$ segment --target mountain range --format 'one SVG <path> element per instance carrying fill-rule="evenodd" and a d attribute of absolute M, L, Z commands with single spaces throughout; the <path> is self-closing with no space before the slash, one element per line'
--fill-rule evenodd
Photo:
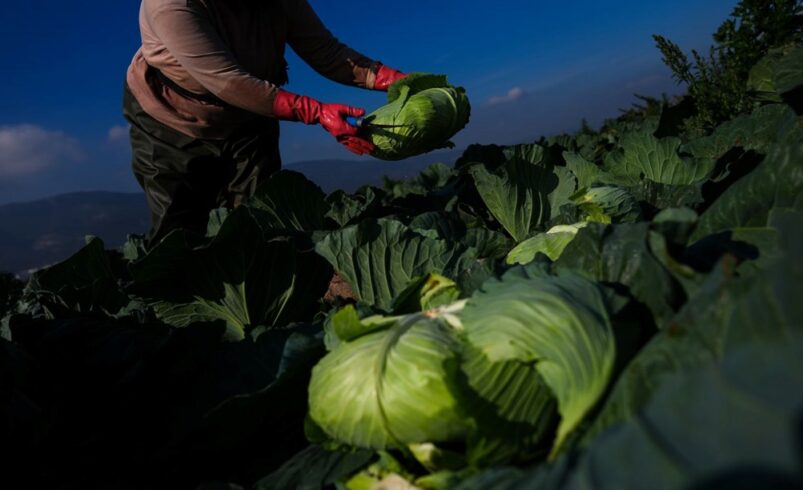
<path fill-rule="evenodd" d="M 116 248 L 125 242 L 129 234 L 143 234 L 148 231 L 150 219 L 145 197 L 142 193 L 123 193 L 98 191 L 63 194 L 29 202 L 0 205 L 0 271 L 7 271 L 25 277 L 35 270 L 64 260 L 83 246 L 86 234 L 102 238 L 107 248 Z M 440 152 L 397 162 L 385 162 L 369 159 L 359 161 L 345 160 L 320 160 L 288 164 L 285 168 L 303 173 L 327 193 L 340 189 L 351 192 L 366 184 L 381 186 L 385 176 L 396 180 L 415 176 L 429 164 L 437 162 L 451 163 L 459 156 L 459 152 Z"/>
<path fill-rule="evenodd" d="M 24 276 L 31 271 L 63 260 L 83 246 L 86 234 L 101 237 L 109 247 L 122 244 L 129 233 L 145 233 L 149 225 L 149 213 L 143 193 L 80 192 L 59 195 L 31 202 L 6 204 L 0 207 L 0 271 L 8 271 Z"/>

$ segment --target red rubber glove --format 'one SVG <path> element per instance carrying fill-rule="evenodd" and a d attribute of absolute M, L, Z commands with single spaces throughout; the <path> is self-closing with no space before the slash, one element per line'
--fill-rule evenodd
<path fill-rule="evenodd" d="M 406 74 L 384 65 L 380 64 L 375 76 L 374 87 L 373 85 L 374 90 L 387 91 L 390 86 L 391 85 L 398 80 L 407 76 Z"/>
<path fill-rule="evenodd" d="M 281 90 L 277 93 L 273 106 L 273 114 L 277 119 L 291 121 L 298 121 L 308 124 L 319 124 L 351 152 L 359 155 L 370 154 L 376 149 L 370 141 L 358 136 L 359 128 L 351 125 L 344 119 L 348 117 L 362 117 L 365 113 L 364 109 L 338 104 L 323 103 L 306 96 L 302 96 Z"/>

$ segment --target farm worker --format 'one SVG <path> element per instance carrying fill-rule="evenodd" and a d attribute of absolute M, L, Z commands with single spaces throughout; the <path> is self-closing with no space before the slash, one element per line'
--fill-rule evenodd
<path fill-rule="evenodd" d="M 358 129 L 346 122 L 346 117 L 364 115 L 363 109 L 341 104 L 326 103 L 279 88 L 288 82 L 285 48 L 287 44 L 318 73 L 338 83 L 384 91 L 404 74 L 367 57 L 341 43 L 327 29 L 306 0 L 142 0 L 139 19 L 142 42 L 128 69 L 123 103 L 124 115 L 130 123 L 133 173 L 144 191 L 153 217 L 147 242 L 150 247 L 177 227 L 204 231 L 210 210 L 220 206 L 236 207 L 267 177 L 282 167 L 278 144 L 280 119 L 320 125 L 348 149 L 359 155 L 371 153 L 373 146 L 357 134 Z"/>

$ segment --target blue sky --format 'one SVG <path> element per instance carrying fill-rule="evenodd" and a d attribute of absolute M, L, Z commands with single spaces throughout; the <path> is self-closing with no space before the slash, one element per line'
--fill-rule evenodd
<path fill-rule="evenodd" d="M 708 47 L 711 34 L 735 6 L 736 0 L 644 0 L 549 2 L 533 0 L 482 1 L 478 0 L 411 0 L 400 2 L 309 0 L 330 29 L 348 45 L 401 70 L 447 73 L 452 83 L 465 86 L 473 104 L 472 122 L 455 140 L 459 148 L 474 142 L 508 144 L 536 139 L 540 135 L 575 130 L 584 116 L 594 125 L 635 101 L 633 94 L 657 95 L 682 91 L 671 80 L 652 41 L 652 33 L 664 34 L 687 49 Z M 139 42 L 137 18 L 139 3 L 133 0 L 68 2 L 32 0 L 6 3 L 0 23 L 0 58 L 3 64 L 0 86 L 0 204 L 78 190 L 138 191 L 130 171 L 128 142 L 119 105 L 125 70 Z M 289 90 L 323 100 L 362 106 L 370 110 L 384 103 L 384 94 L 340 86 L 320 77 L 291 53 Z M 312 159 L 348 159 L 353 158 L 319 128 L 283 122 L 282 150 L 285 164 Z"/>

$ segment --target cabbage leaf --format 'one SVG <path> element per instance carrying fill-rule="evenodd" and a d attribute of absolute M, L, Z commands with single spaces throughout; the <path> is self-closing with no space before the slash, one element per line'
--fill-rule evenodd
<path fill-rule="evenodd" d="M 489 280 L 468 302 L 459 315 L 469 343 L 481 351 L 490 363 L 517 361 L 524 370 L 531 363 L 543 381 L 542 389 L 555 395 L 561 417 L 552 451 L 558 452 L 568 436 L 577 426 L 603 393 L 609 382 L 615 356 L 615 346 L 613 333 L 601 292 L 595 284 L 577 275 L 568 274 L 564 277 L 547 276 L 535 269 L 519 267 L 511 270 L 500 280 Z M 506 392 L 487 382 L 474 387 L 488 402 L 497 404 L 504 400 L 515 402 Z M 539 383 L 540 378 L 532 377 L 531 383 Z M 509 409 L 502 404 L 501 413 Z"/>

